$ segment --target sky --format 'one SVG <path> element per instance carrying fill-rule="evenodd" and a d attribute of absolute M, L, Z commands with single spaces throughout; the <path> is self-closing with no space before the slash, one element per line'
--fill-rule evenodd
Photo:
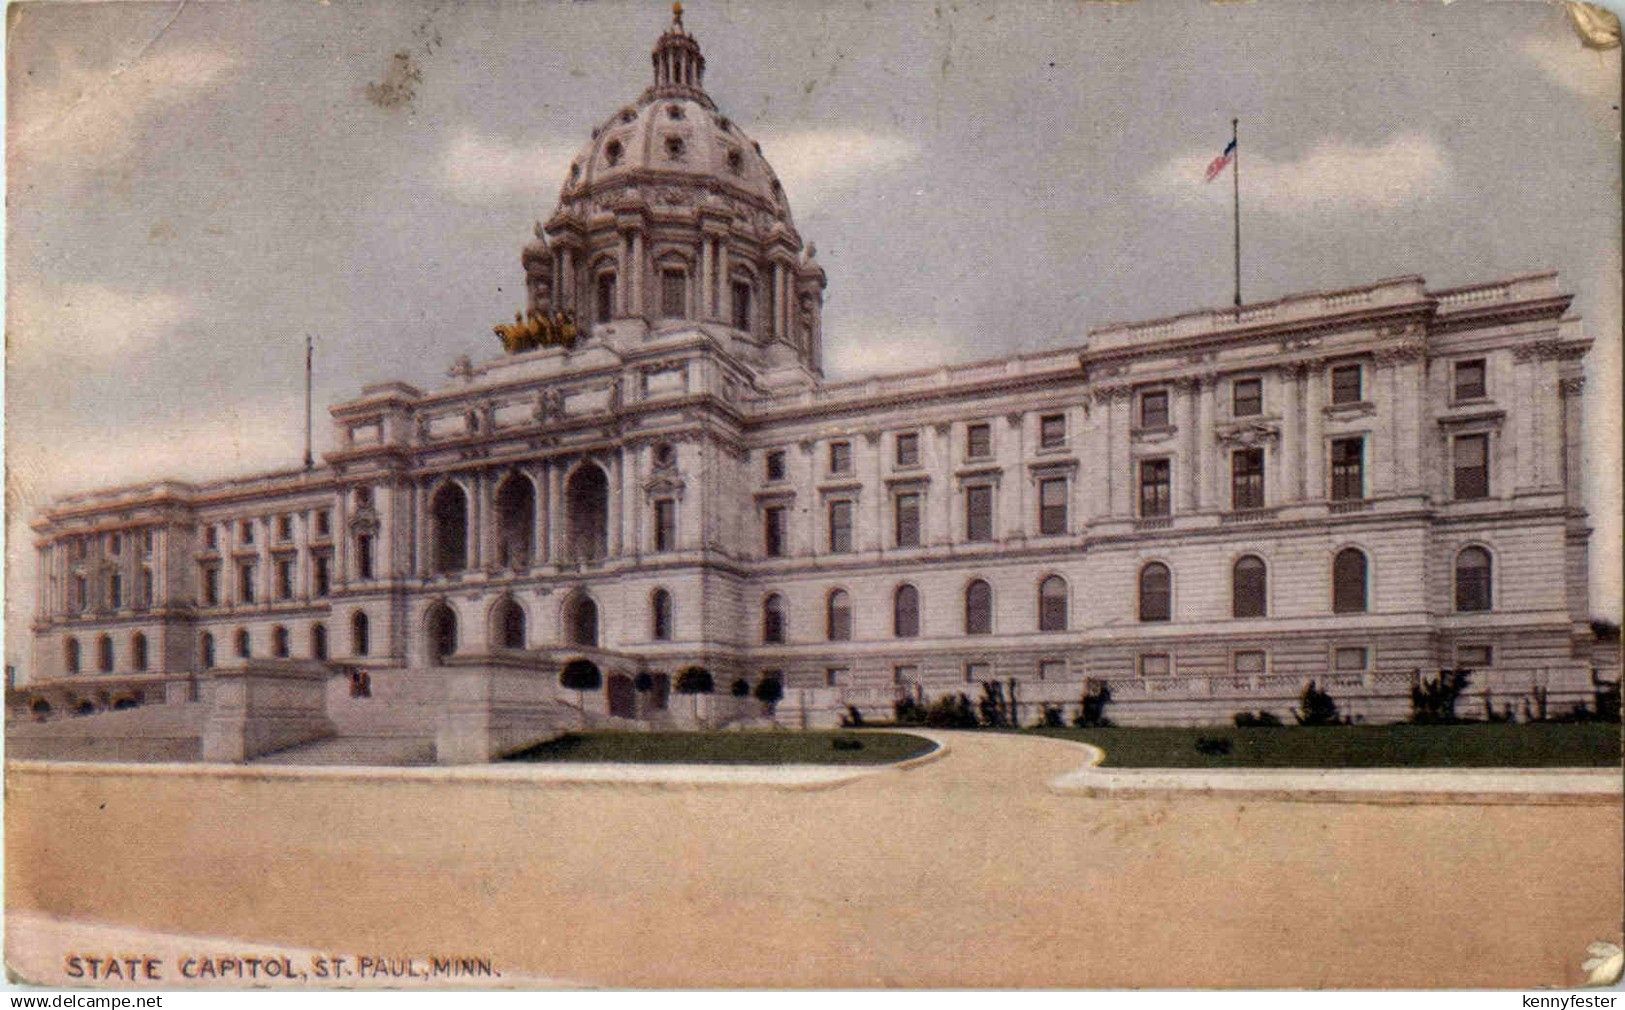
<path fill-rule="evenodd" d="M 1240 118 L 1244 296 L 1248 302 L 1415 273 L 1440 288 L 1554 268 L 1596 344 L 1586 365 L 1593 610 L 1620 617 L 1620 431 L 1619 52 L 1584 48 L 1560 6 L 1537 3 L 1339 3 L 691 2 L 684 20 L 707 54 L 707 91 L 763 147 L 826 271 L 825 360 L 831 378 L 1080 343 L 1090 327 L 1227 304 L 1232 290 L 1229 182 L 1202 184 L 1202 172 Z M 650 47 L 670 18 L 665 3 L 192 2 L 15 4 L 7 9 L 6 448 L 7 660 L 25 661 L 35 562 L 28 523 L 53 495 L 162 477 L 201 479 L 297 465 L 302 453 L 302 341 L 316 338 L 317 453 L 332 444 L 324 408 L 388 378 L 434 387 L 457 356 L 498 354 L 490 326 L 522 305 L 521 247 L 554 206 L 566 168 L 593 128 L 648 84 Z"/>

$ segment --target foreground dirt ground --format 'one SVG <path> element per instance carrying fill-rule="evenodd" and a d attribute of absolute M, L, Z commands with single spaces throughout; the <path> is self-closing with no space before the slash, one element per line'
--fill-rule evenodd
<path fill-rule="evenodd" d="M 665 789 L 645 786 L 234 780 L 8 773 L 6 802 L 6 904 L 56 916 L 322 950 L 422 956 L 451 951 L 488 955 L 505 972 L 611 986 L 1531 987 L 1577 985 L 1589 942 L 1621 939 L 1622 811 L 1604 806 L 1382 806 L 1204 799 L 1092 799 L 1051 793 L 1044 783 L 1082 761 L 1076 747 L 1031 737 L 949 735 L 953 752 L 939 761 L 811 793 L 756 787 Z"/>

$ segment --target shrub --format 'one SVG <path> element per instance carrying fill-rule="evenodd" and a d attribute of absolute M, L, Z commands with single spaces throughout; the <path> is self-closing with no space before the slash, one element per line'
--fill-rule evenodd
<path fill-rule="evenodd" d="M 754 693 L 755 698 L 765 706 L 769 714 L 773 713 L 777 704 L 784 698 L 784 689 L 782 681 L 777 676 L 763 676 L 756 686 Z"/>
<path fill-rule="evenodd" d="M 1064 727 L 1064 712 L 1060 705 L 1044 704 L 1041 710 L 1041 726 L 1048 728 Z"/>
<path fill-rule="evenodd" d="M 1112 725 L 1111 720 L 1104 715 L 1112 697 L 1109 684 L 1091 679 L 1086 681 L 1085 690 L 1080 700 L 1080 711 L 1073 721 L 1074 726 L 1082 728 L 1108 727 Z"/>
<path fill-rule="evenodd" d="M 977 728 L 979 723 L 976 713 L 968 696 L 962 692 L 954 696 L 945 696 L 932 703 L 925 715 L 925 725 L 936 728 L 953 728 L 962 729 Z"/>
<path fill-rule="evenodd" d="M 840 725 L 844 728 L 862 728 L 865 724 L 864 719 L 861 711 L 854 705 L 848 705 L 846 713 L 841 716 L 840 721 Z"/>
<path fill-rule="evenodd" d="M 578 691 L 578 704 L 582 720 L 586 719 L 584 697 L 586 691 L 596 691 L 602 686 L 602 675 L 598 668 L 588 660 L 575 660 L 565 666 L 560 675 L 560 685 L 566 689 Z"/>
<path fill-rule="evenodd" d="M 1600 677 L 1597 670 L 1592 670 L 1591 677 L 1594 693 L 1596 717 L 1602 722 L 1621 723 L 1621 680 L 1608 681 Z"/>
<path fill-rule="evenodd" d="M 1319 688 L 1312 679 L 1304 688 L 1300 696 L 1300 707 L 1293 713 L 1298 724 L 1304 726 L 1325 726 L 1338 725 L 1342 723 L 1335 700 L 1326 692 Z"/>
<path fill-rule="evenodd" d="M 981 724 L 990 727 L 1004 727 L 1012 725 L 1011 711 L 1005 695 L 1003 685 L 995 680 L 982 683 L 983 694 L 978 706 Z"/>
<path fill-rule="evenodd" d="M 647 693 L 653 689 L 653 679 L 652 675 L 646 672 L 639 672 L 634 679 L 634 688 L 639 693 Z"/>
<path fill-rule="evenodd" d="M 1456 707 L 1458 700 L 1471 682 L 1472 671 L 1468 669 L 1440 669 L 1436 677 L 1426 678 L 1418 677 L 1411 689 L 1412 714 L 1411 719 L 1412 723 L 1433 724 L 1457 722 Z"/>
<path fill-rule="evenodd" d="M 894 721 L 901 725 L 921 725 L 925 723 L 928 710 L 910 695 L 905 695 L 898 698 L 894 704 Z"/>
<path fill-rule="evenodd" d="M 1194 743 L 1195 748 L 1202 754 L 1210 756 L 1221 756 L 1230 754 L 1232 750 L 1232 740 L 1222 737 L 1206 737 L 1198 736 Z"/>
<path fill-rule="evenodd" d="M 733 682 L 730 688 L 730 694 L 736 698 L 743 698 L 750 696 L 751 688 L 746 678 L 740 677 Z"/>
<path fill-rule="evenodd" d="M 863 741 L 855 738 L 837 737 L 832 740 L 832 749 L 840 751 L 857 751 L 863 749 L 864 745 Z"/>
<path fill-rule="evenodd" d="M 698 695 L 713 693 L 715 687 L 713 678 L 709 671 L 697 666 L 690 666 L 680 673 L 675 686 L 677 693 L 694 695 L 694 711 L 696 722 L 698 721 Z"/>
<path fill-rule="evenodd" d="M 1234 725 L 1239 728 L 1251 728 L 1280 727 L 1284 725 L 1281 718 L 1266 710 L 1262 710 L 1255 712 L 1236 712 L 1233 718 Z"/>

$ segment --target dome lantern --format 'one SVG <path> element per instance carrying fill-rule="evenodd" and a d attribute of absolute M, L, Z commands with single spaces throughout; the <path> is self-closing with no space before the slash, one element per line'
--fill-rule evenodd
<path fill-rule="evenodd" d="M 655 81 L 642 97 L 643 102 L 660 98 L 688 98 L 700 102 L 710 108 L 715 108 L 703 89 L 705 59 L 695 38 L 686 31 L 682 21 L 682 4 L 678 2 L 672 5 L 673 19 L 671 25 L 659 39 L 651 55 Z"/>

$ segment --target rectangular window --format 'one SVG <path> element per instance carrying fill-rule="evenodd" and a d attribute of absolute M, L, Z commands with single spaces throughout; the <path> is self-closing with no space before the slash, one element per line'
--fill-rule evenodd
<path fill-rule="evenodd" d="M 202 592 L 204 606 L 217 606 L 220 601 L 220 571 L 217 565 L 206 565 L 201 569 Z"/>
<path fill-rule="evenodd" d="M 1161 517 L 1171 515 L 1171 462 L 1167 459 L 1141 460 L 1139 467 L 1140 517 Z"/>
<path fill-rule="evenodd" d="M 1454 400 L 1460 401 L 1482 398 L 1487 395 L 1486 384 L 1486 364 L 1484 358 L 1456 362 L 1454 369 Z"/>
<path fill-rule="evenodd" d="M 914 432 L 898 433 L 895 438 L 894 449 L 895 465 L 899 467 L 911 467 L 918 466 L 920 462 L 919 443 L 919 434 Z"/>
<path fill-rule="evenodd" d="M 245 545 L 252 545 L 254 542 L 254 520 L 242 520 L 239 525 L 240 542 Z"/>
<path fill-rule="evenodd" d="M 1360 364 L 1348 364 L 1334 367 L 1331 372 L 1332 392 L 1332 401 L 1334 405 L 1357 403 L 1362 401 L 1362 370 Z"/>
<path fill-rule="evenodd" d="M 654 504 L 655 515 L 654 546 L 655 551 L 669 551 L 674 549 L 676 544 L 676 505 L 674 499 L 659 499 Z"/>
<path fill-rule="evenodd" d="M 1363 437 L 1335 439 L 1331 445 L 1331 498 L 1336 501 L 1357 500 L 1364 498 L 1363 475 Z"/>
<path fill-rule="evenodd" d="M 1488 471 L 1488 434 L 1458 436 L 1454 441 L 1454 497 L 1459 500 L 1480 499 L 1489 496 Z"/>
<path fill-rule="evenodd" d="M 1261 650 L 1236 651 L 1232 656 L 1232 675 L 1249 677 L 1265 675 L 1267 662 L 1266 653 Z"/>
<path fill-rule="evenodd" d="M 1264 449 L 1239 449 L 1232 453 L 1232 508 L 1237 511 L 1264 507 Z"/>
<path fill-rule="evenodd" d="M 1139 676 L 1143 678 L 1158 678 L 1170 676 L 1171 671 L 1171 664 L 1170 655 L 1163 653 L 1142 654 L 1138 658 Z"/>
<path fill-rule="evenodd" d="M 138 535 L 138 539 L 140 556 L 144 558 L 151 558 L 154 547 L 155 535 L 153 530 L 142 530 Z"/>
<path fill-rule="evenodd" d="M 1461 644 L 1456 647 L 1456 664 L 1457 668 L 1480 669 L 1492 666 L 1493 655 L 1492 646 L 1485 644 Z"/>
<path fill-rule="evenodd" d="M 606 322 L 614 318 L 616 307 L 616 279 L 613 273 L 607 273 L 599 276 L 597 280 L 596 298 L 597 321 Z"/>
<path fill-rule="evenodd" d="M 844 441 L 837 441 L 829 443 L 829 471 L 833 474 L 843 474 L 850 473 L 852 469 L 852 462 L 851 443 Z"/>
<path fill-rule="evenodd" d="M 1368 650 L 1364 647 L 1339 647 L 1334 650 L 1334 671 L 1340 673 L 1362 673 L 1366 671 L 1368 664 Z"/>
<path fill-rule="evenodd" d="M 1164 428 L 1169 426 L 1169 393 L 1165 390 L 1155 390 L 1142 393 L 1140 400 L 1140 428 Z"/>
<path fill-rule="evenodd" d="M 371 536 L 363 534 L 356 537 L 356 545 L 357 575 L 359 579 L 368 580 L 373 579 L 373 541 Z"/>
<path fill-rule="evenodd" d="M 291 515 L 282 515 L 277 517 L 277 537 L 279 542 L 286 543 L 291 541 L 293 537 L 293 521 Z"/>
<path fill-rule="evenodd" d="M 992 456 L 991 439 L 991 426 L 985 423 L 969 424 L 966 429 L 966 459 L 983 459 Z"/>
<path fill-rule="evenodd" d="M 1042 681 L 1054 681 L 1061 682 L 1066 680 L 1067 674 L 1067 664 L 1065 660 L 1041 660 L 1038 666 L 1038 679 Z"/>
<path fill-rule="evenodd" d="M 971 542 L 986 542 L 993 540 L 993 488 L 989 485 L 980 485 L 966 488 L 966 539 Z"/>
<path fill-rule="evenodd" d="M 316 512 L 315 521 L 316 536 L 319 538 L 326 538 L 330 536 L 331 532 L 331 515 L 329 510 L 324 509 Z"/>
<path fill-rule="evenodd" d="M 255 603 L 256 575 L 254 562 L 245 562 L 239 565 L 238 576 L 238 602 L 245 604 Z"/>
<path fill-rule="evenodd" d="M 292 598 L 294 594 L 294 562 L 289 559 L 278 559 L 276 563 L 276 591 L 278 600 L 287 600 Z"/>
<path fill-rule="evenodd" d="M 770 557 L 780 557 L 786 554 L 786 532 L 787 508 L 783 506 L 772 506 L 764 509 L 764 553 Z"/>
<path fill-rule="evenodd" d="M 124 606 L 123 593 L 123 581 L 121 575 L 113 574 L 109 579 L 109 606 L 114 609 L 120 609 Z"/>
<path fill-rule="evenodd" d="M 1040 483 L 1039 527 L 1041 535 L 1060 535 L 1067 533 L 1067 504 L 1068 482 L 1066 478 L 1045 478 Z"/>
<path fill-rule="evenodd" d="M 109 552 L 116 557 L 122 553 L 123 543 L 123 536 L 119 533 L 114 533 L 109 535 L 108 541 L 109 547 Z"/>
<path fill-rule="evenodd" d="M 845 668 L 826 668 L 826 686 L 833 687 L 844 686 L 848 681 L 848 675 L 849 671 Z"/>
<path fill-rule="evenodd" d="M 852 551 L 852 502 L 843 500 L 830 502 L 828 512 L 829 529 L 828 533 L 829 549 L 830 553 L 847 553 Z"/>
<path fill-rule="evenodd" d="M 989 681 L 992 676 L 992 669 L 990 664 L 984 663 L 970 663 L 965 665 L 964 672 L 965 684 L 977 684 Z"/>
<path fill-rule="evenodd" d="M 667 318 L 686 318 L 686 275 L 683 271 L 664 270 L 661 276 L 661 297 L 662 315 Z"/>
<path fill-rule="evenodd" d="M 747 332 L 751 332 L 752 304 L 752 287 L 747 281 L 735 281 L 732 285 L 732 324 L 736 329 Z"/>
<path fill-rule="evenodd" d="M 916 547 L 920 545 L 920 496 L 916 491 L 896 494 L 895 501 L 895 542 L 898 547 Z"/>
<path fill-rule="evenodd" d="M 1040 417 L 1040 448 L 1053 448 L 1065 445 L 1067 432 L 1066 427 L 1066 418 L 1064 414 L 1047 414 Z"/>
<path fill-rule="evenodd" d="M 1259 377 L 1235 379 L 1232 384 L 1232 415 L 1237 418 L 1260 415 L 1263 411 L 1262 396 L 1262 381 Z"/>
<path fill-rule="evenodd" d="M 786 465 L 786 453 L 782 450 L 773 450 L 765 454 L 765 479 L 770 482 L 784 480 L 787 474 Z"/>
<path fill-rule="evenodd" d="M 205 550 L 215 550 L 218 546 L 218 534 L 217 527 L 210 525 L 205 528 Z"/>
<path fill-rule="evenodd" d="M 911 665 L 900 665 L 893 668 L 893 675 L 894 685 L 904 687 L 913 686 L 919 684 L 919 671 L 917 666 Z"/>
<path fill-rule="evenodd" d="M 313 567 L 313 593 L 318 598 L 324 598 L 329 595 L 331 583 L 331 566 L 330 555 L 323 553 L 313 555 L 312 559 Z"/>

